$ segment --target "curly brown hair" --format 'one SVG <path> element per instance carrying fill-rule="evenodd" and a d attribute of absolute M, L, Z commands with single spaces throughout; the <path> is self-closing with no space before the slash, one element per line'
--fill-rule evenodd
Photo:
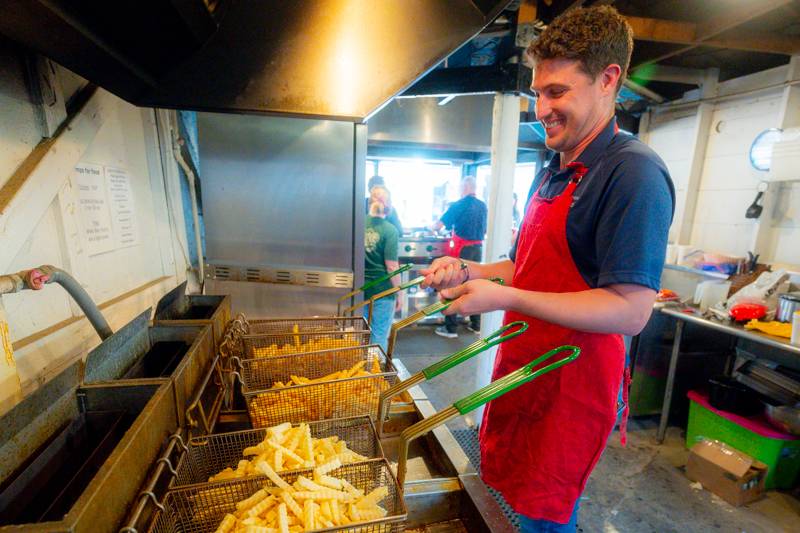
<path fill-rule="evenodd" d="M 633 47 L 633 30 L 625 19 L 615 8 L 608 6 L 572 9 L 555 18 L 536 41 L 532 41 L 526 52 L 535 62 L 546 59 L 564 58 L 579 60 L 583 70 L 594 80 L 608 65 L 615 64 L 620 65 L 622 73 L 617 87 L 618 91 L 627 74 Z"/>

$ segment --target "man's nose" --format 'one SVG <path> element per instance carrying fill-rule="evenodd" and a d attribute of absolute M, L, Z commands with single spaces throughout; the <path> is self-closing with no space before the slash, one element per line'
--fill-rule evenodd
<path fill-rule="evenodd" d="M 551 113 L 551 108 L 549 103 L 546 98 L 541 96 L 536 97 L 535 109 L 536 119 L 541 120 L 547 117 Z"/>

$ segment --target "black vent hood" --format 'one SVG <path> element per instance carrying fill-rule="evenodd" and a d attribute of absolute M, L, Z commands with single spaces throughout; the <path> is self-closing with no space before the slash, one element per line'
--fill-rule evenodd
<path fill-rule="evenodd" d="M 54 60 L 135 105 L 223 112 L 282 114 L 359 121 L 369 116 L 485 27 L 510 1 L 506 0 L 122 0 L 10 0 L 5 2 L 0 24 L 0 33 Z"/>

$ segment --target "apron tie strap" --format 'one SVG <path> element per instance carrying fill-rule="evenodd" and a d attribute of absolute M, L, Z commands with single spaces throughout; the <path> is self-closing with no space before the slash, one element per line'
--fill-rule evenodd
<path fill-rule="evenodd" d="M 631 380 L 631 375 L 630 368 L 626 365 L 624 372 L 624 377 L 622 387 L 623 387 L 622 396 L 624 406 L 619 424 L 620 430 L 620 440 L 623 447 L 627 445 L 627 425 L 629 414 L 629 391 Z"/>

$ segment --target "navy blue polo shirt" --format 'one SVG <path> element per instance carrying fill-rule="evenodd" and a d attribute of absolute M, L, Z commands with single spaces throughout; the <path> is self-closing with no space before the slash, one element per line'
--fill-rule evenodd
<path fill-rule="evenodd" d="M 607 126 L 576 159 L 590 169 L 577 186 L 567 220 L 567 243 L 579 272 L 590 287 L 594 288 L 617 284 L 635 284 L 658 290 L 665 257 L 668 234 L 674 211 L 675 189 L 666 165 L 654 151 L 634 136 L 621 132 L 614 134 L 616 120 L 612 119 Z M 558 153 L 534 178 L 527 202 L 543 183 L 539 194 L 545 198 L 553 198 L 564 191 L 573 173 L 571 169 L 560 169 L 560 157 Z M 517 242 L 508 255 L 515 261 Z"/>
<path fill-rule="evenodd" d="M 473 195 L 468 195 L 453 203 L 442 216 L 440 220 L 447 229 L 453 229 L 456 235 L 466 240 L 483 240 L 486 232 L 487 222 L 487 207 L 485 203 L 477 198 Z"/>

